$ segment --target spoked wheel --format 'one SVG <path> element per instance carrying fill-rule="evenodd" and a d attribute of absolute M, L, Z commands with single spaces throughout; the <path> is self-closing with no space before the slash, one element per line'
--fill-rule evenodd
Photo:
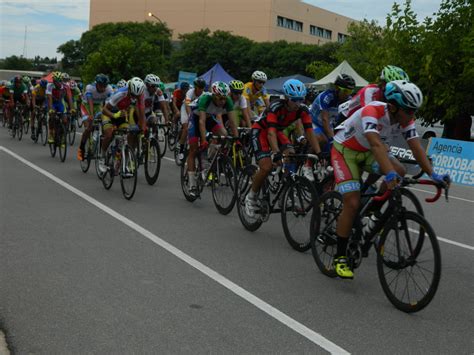
<path fill-rule="evenodd" d="M 83 159 L 80 163 L 81 170 L 85 173 L 87 173 L 89 169 L 92 157 L 95 149 L 92 137 L 89 137 L 87 140 L 85 145 L 83 155 L 84 153 Z"/>
<path fill-rule="evenodd" d="M 134 153 L 130 146 L 126 145 L 123 151 L 122 161 L 120 165 L 120 179 L 123 196 L 128 200 L 129 200 L 133 197 L 136 190 L 137 180 L 137 170 L 138 168 L 135 154 Z"/>
<path fill-rule="evenodd" d="M 169 128 L 168 135 L 168 146 L 170 150 L 174 150 L 176 147 L 177 142 L 179 139 L 179 131 L 176 124 L 175 126 L 174 123 L 170 129 Z"/>
<path fill-rule="evenodd" d="M 332 277 L 338 276 L 333 266 L 333 260 L 337 250 L 336 227 L 338 217 L 342 210 L 343 202 L 341 194 L 335 191 L 330 191 L 321 196 L 319 204 L 319 209 L 314 209 L 312 214 L 310 243 L 313 257 L 320 271 L 327 276 Z"/>
<path fill-rule="evenodd" d="M 58 124 L 59 132 L 56 134 L 58 135 L 58 139 L 57 143 L 59 147 L 59 151 L 60 161 L 63 162 L 65 161 L 67 153 L 67 134 L 66 127 L 63 122 L 60 122 L 59 126 Z"/>
<path fill-rule="evenodd" d="M 48 139 L 48 130 L 47 121 L 45 117 L 44 116 L 40 123 L 41 125 L 41 142 L 44 147 L 47 143 Z"/>
<path fill-rule="evenodd" d="M 185 153 L 185 157 L 181 166 L 180 176 L 181 178 L 181 185 L 184 196 L 188 201 L 193 202 L 198 198 L 198 194 L 191 194 L 189 184 L 189 176 L 187 171 L 188 169 L 187 159 L 187 155 Z M 196 157 L 195 161 L 195 165 L 196 169 L 195 168 L 196 180 L 197 180 L 198 171 L 198 160 Z M 198 186 L 195 188 L 198 189 Z M 197 185 L 197 181 L 196 182 L 196 186 Z"/>
<path fill-rule="evenodd" d="M 30 118 L 29 116 L 25 118 L 23 122 L 23 130 L 24 134 L 26 134 L 27 135 L 29 131 L 30 123 Z"/>
<path fill-rule="evenodd" d="M 439 284 L 441 273 L 441 256 L 436 234 L 428 222 L 420 215 L 411 211 L 405 211 L 384 229 L 379 242 L 377 261 L 377 269 L 382 288 L 387 297 L 394 306 L 400 310 L 408 313 L 420 311 L 430 303 L 436 292 Z"/>
<path fill-rule="evenodd" d="M 76 136 L 76 125 L 70 116 L 70 120 L 68 124 L 68 141 L 71 146 L 74 144 Z"/>
<path fill-rule="evenodd" d="M 20 113 L 17 119 L 17 137 L 19 141 L 21 141 L 23 136 L 23 121 L 21 116 Z"/>
<path fill-rule="evenodd" d="M 82 117 L 77 116 L 75 121 L 77 122 L 77 127 L 80 128 L 83 126 L 83 122 L 81 118 Z"/>
<path fill-rule="evenodd" d="M 289 184 L 283 195 L 281 215 L 282 224 L 286 239 L 292 248 L 300 252 L 304 252 L 310 249 L 311 221 L 312 219 L 313 209 L 315 214 L 320 214 L 316 190 L 311 182 L 304 178 L 297 176 L 294 181 Z"/>
<path fill-rule="evenodd" d="M 241 171 L 238 178 L 237 189 L 237 209 L 240 221 L 245 228 L 250 231 L 254 231 L 261 227 L 263 222 L 258 213 L 253 216 L 248 215 L 245 208 L 245 201 L 246 197 L 250 190 L 253 176 L 258 168 L 254 165 L 249 165 Z"/>
<path fill-rule="evenodd" d="M 115 175 L 115 158 L 110 147 L 109 148 L 106 153 L 105 160 L 105 165 L 107 169 L 104 173 L 100 172 L 98 160 L 97 158 L 96 162 L 96 169 L 102 181 L 103 185 L 105 189 L 109 190 L 113 184 L 114 179 Z"/>
<path fill-rule="evenodd" d="M 159 150 L 162 158 L 165 155 L 167 147 L 167 138 L 166 129 L 168 129 L 164 126 L 161 125 L 157 127 L 157 134 L 156 139 L 159 145 Z"/>
<path fill-rule="evenodd" d="M 146 142 L 146 148 L 144 152 L 144 167 L 146 180 L 149 185 L 154 185 L 158 178 L 160 170 L 161 165 L 161 161 L 160 148 L 155 138 L 153 138 Z"/>
<path fill-rule="evenodd" d="M 211 185 L 213 201 L 219 213 L 226 215 L 231 212 L 235 204 L 237 196 L 237 176 L 236 171 L 229 157 L 223 156 L 217 158 L 212 169 Z"/>

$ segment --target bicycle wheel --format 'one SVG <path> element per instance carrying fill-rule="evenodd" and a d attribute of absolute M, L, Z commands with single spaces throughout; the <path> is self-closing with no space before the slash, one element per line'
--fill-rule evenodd
<path fill-rule="evenodd" d="M 283 202 L 281 212 L 281 219 L 285 237 L 292 248 L 300 252 L 304 252 L 310 249 L 311 224 L 313 209 L 316 209 L 315 213 L 319 215 L 319 207 L 317 199 L 317 194 L 316 190 L 311 182 L 304 178 L 297 176 L 294 181 L 290 182 L 285 189 L 283 196 Z"/>
<path fill-rule="evenodd" d="M 44 147 L 47 143 L 48 139 L 48 127 L 47 118 L 44 116 L 43 115 L 41 122 L 41 142 Z"/>
<path fill-rule="evenodd" d="M 151 138 L 149 142 L 145 144 L 146 148 L 144 152 L 144 167 L 146 180 L 149 185 L 154 185 L 158 178 L 160 170 L 161 165 L 161 161 L 160 148 L 155 138 Z"/>
<path fill-rule="evenodd" d="M 82 161 L 79 161 L 82 172 L 87 173 L 89 169 L 94 150 L 94 144 L 92 136 L 90 136 L 86 141 L 83 154 L 84 154 L 83 159 Z"/>
<path fill-rule="evenodd" d="M 165 155 L 167 147 L 167 137 L 166 128 L 163 126 L 158 126 L 157 131 L 158 129 L 156 139 L 159 145 L 159 151 L 162 157 Z"/>
<path fill-rule="evenodd" d="M 30 116 L 28 115 L 29 116 L 25 118 L 23 122 L 23 132 L 27 135 L 29 131 L 30 123 Z"/>
<path fill-rule="evenodd" d="M 187 172 L 188 168 L 187 159 L 187 154 L 185 154 L 185 157 L 181 166 L 180 176 L 181 184 L 182 189 L 184 196 L 188 201 L 193 202 L 198 198 L 198 194 L 194 195 L 190 194 L 189 183 L 189 177 Z M 198 166 L 199 168 L 197 156 L 195 162 L 195 167 L 196 167 L 195 171 L 196 177 L 198 174 Z"/>
<path fill-rule="evenodd" d="M 173 124 L 171 128 L 169 129 L 168 134 L 168 146 L 170 150 L 175 150 L 179 135 L 180 130 L 178 128 L 178 124 Z"/>
<path fill-rule="evenodd" d="M 50 153 L 51 157 L 55 157 L 57 149 L 57 145 L 56 143 L 57 139 L 56 134 L 55 132 L 54 142 L 53 143 L 49 143 Z M 46 141 L 48 140 L 47 138 Z"/>
<path fill-rule="evenodd" d="M 237 194 L 237 176 L 236 171 L 232 164 L 231 160 L 226 156 L 218 156 L 212 168 L 211 186 L 213 201 L 219 213 L 226 215 L 230 213 L 235 205 Z"/>
<path fill-rule="evenodd" d="M 71 116 L 69 119 L 68 128 L 68 141 L 71 146 L 74 144 L 76 136 L 76 124 L 72 120 Z"/>
<path fill-rule="evenodd" d="M 81 128 L 83 126 L 83 122 L 81 118 L 81 116 L 80 118 L 78 114 L 75 120 L 77 124 L 77 128 Z"/>
<path fill-rule="evenodd" d="M 377 271 L 382 288 L 389 301 L 398 309 L 408 313 L 420 311 L 430 303 L 437 290 L 441 275 L 441 253 L 435 232 L 425 218 L 412 211 L 406 211 L 392 221 L 382 233 L 377 254 Z M 423 239 L 422 250 L 415 252 L 414 244 L 419 244 L 419 239 Z"/>
<path fill-rule="evenodd" d="M 60 161 L 63 162 L 65 161 L 67 153 L 67 131 L 66 127 L 62 121 L 58 124 L 59 133 L 58 131 L 58 141 L 57 143 L 59 147 L 59 153 Z"/>
<path fill-rule="evenodd" d="M 259 215 L 257 214 L 254 216 L 250 216 L 246 213 L 245 204 L 245 199 L 251 187 L 253 177 L 258 168 L 254 165 L 249 165 L 241 171 L 238 178 L 237 187 L 237 210 L 239 218 L 244 228 L 250 231 L 255 231 L 261 226 L 263 222 Z"/>
<path fill-rule="evenodd" d="M 120 165 L 120 179 L 123 196 L 128 200 L 129 200 L 133 197 L 136 190 L 137 180 L 137 164 L 136 157 L 131 147 L 126 144 L 123 148 L 123 152 L 122 161 Z"/>
<path fill-rule="evenodd" d="M 115 171 L 114 166 L 115 162 L 115 158 L 110 147 L 109 148 L 106 153 L 105 160 L 105 166 L 107 167 L 107 171 L 103 173 L 100 172 L 99 167 L 98 158 L 96 161 L 96 169 L 98 173 L 98 176 L 100 173 L 100 177 L 104 187 L 107 190 L 109 190 L 113 184 L 114 179 L 115 175 Z"/>
<path fill-rule="evenodd" d="M 342 210 L 343 201 L 341 194 L 335 191 L 329 191 L 321 196 L 319 204 L 319 209 L 314 209 L 311 224 L 311 232 L 310 243 L 313 257 L 317 266 L 322 273 L 329 277 L 336 277 L 337 275 L 333 267 L 333 260 L 337 250 L 336 227 L 337 219 Z"/>
<path fill-rule="evenodd" d="M 17 122 L 16 126 L 17 128 L 17 137 L 19 141 L 21 141 L 23 136 L 23 120 L 21 115 L 18 111 Z"/>

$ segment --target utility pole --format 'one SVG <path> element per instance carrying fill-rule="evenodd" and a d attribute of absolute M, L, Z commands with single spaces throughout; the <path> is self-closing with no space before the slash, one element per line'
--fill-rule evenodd
<path fill-rule="evenodd" d="M 26 58 L 27 54 L 27 26 L 25 26 L 24 42 L 23 53 L 23 57 Z"/>

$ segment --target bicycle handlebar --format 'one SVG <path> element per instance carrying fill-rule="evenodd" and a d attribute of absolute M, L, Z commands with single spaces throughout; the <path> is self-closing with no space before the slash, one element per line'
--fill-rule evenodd
<path fill-rule="evenodd" d="M 448 200 L 448 194 L 449 186 L 444 186 L 435 182 L 431 180 L 424 180 L 426 179 L 419 180 L 411 178 L 404 178 L 400 186 L 407 186 L 412 184 L 416 184 L 427 185 L 435 186 L 437 191 L 434 197 L 424 199 L 428 203 L 434 203 L 440 198 L 443 188 L 445 189 L 446 200 Z M 379 195 L 373 198 L 374 201 L 384 201 L 388 199 L 391 195 L 393 190 L 387 190 L 381 195 Z"/>

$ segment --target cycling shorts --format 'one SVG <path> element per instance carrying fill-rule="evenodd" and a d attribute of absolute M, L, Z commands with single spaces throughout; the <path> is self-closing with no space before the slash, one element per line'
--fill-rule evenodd
<path fill-rule="evenodd" d="M 52 109 L 58 113 L 64 113 L 65 111 L 65 107 L 63 102 L 62 100 L 60 101 L 53 101 L 52 105 Z"/>
<path fill-rule="evenodd" d="M 102 121 L 103 131 L 114 127 L 120 129 L 133 128 L 137 128 L 137 125 L 135 119 L 136 114 L 134 108 L 130 107 L 124 116 L 123 111 L 119 111 L 113 114 L 113 119 L 103 114 L 102 115 Z"/>
<path fill-rule="evenodd" d="M 196 143 L 198 142 L 201 136 L 199 126 L 199 115 L 193 114 L 189 120 L 188 135 L 188 140 L 189 144 Z M 206 122 L 206 132 L 212 132 L 214 135 L 218 130 L 223 128 L 222 124 L 219 122 L 215 116 L 207 115 Z"/>
<path fill-rule="evenodd" d="M 264 158 L 268 158 L 272 156 L 272 151 L 268 139 L 268 129 L 252 129 L 251 134 L 251 138 L 252 144 L 255 154 L 256 160 L 258 161 Z M 285 134 L 281 131 L 276 130 L 278 145 L 282 151 L 292 148 L 291 142 Z"/>
<path fill-rule="evenodd" d="M 380 168 L 373 154 L 370 150 L 365 152 L 356 151 L 343 146 L 340 143 L 334 142 L 331 151 L 331 161 L 334 171 L 335 181 L 337 186 L 337 190 L 342 194 L 352 192 L 360 191 L 361 185 L 360 183 L 362 171 L 367 171 L 365 172 L 380 174 Z"/>

